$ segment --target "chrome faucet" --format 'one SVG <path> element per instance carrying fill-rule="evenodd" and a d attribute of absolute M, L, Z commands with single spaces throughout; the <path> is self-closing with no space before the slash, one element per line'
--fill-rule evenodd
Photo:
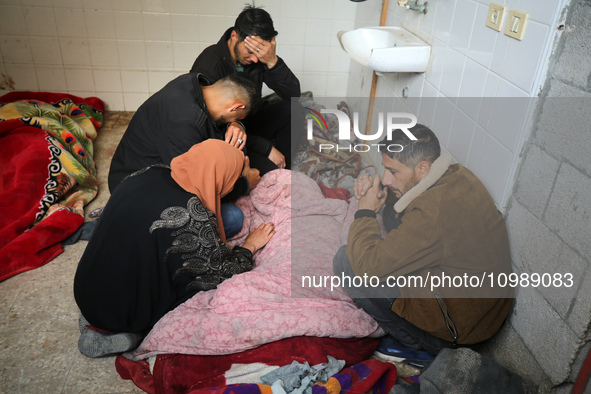
<path fill-rule="evenodd" d="M 423 4 L 419 4 L 420 0 L 411 0 L 413 1 L 405 0 L 399 0 L 398 5 L 407 9 L 408 9 L 426 14 L 428 10 L 428 2 L 424 2 Z"/>

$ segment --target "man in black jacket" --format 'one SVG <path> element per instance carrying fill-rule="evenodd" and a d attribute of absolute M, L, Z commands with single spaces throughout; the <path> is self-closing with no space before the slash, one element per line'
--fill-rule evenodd
<path fill-rule="evenodd" d="M 176 78 L 142 104 L 132 118 L 117 148 L 112 160 L 108 180 L 111 193 L 124 178 L 134 172 L 151 165 L 161 163 L 169 165 L 172 159 L 188 151 L 193 145 L 210 138 L 225 140 L 240 149 L 244 148 L 246 138 L 244 134 L 229 129 L 228 125 L 246 116 L 257 100 L 255 88 L 250 81 L 235 75 L 222 79 L 211 85 L 203 75 L 195 74 L 185 74 Z"/>
<path fill-rule="evenodd" d="M 150 165 L 159 164 L 169 165 L 173 158 L 186 152 L 194 145 L 211 138 L 224 140 L 239 149 L 243 149 L 246 141 L 246 133 L 236 128 L 229 128 L 230 124 L 245 117 L 258 100 L 255 86 L 248 80 L 238 75 L 232 75 L 222 79 L 211 85 L 203 75 L 191 73 L 179 76 L 153 95 L 141 105 L 132 118 L 116 150 L 111 163 L 108 182 L 111 193 L 129 175 Z M 241 177 L 225 200 L 231 201 L 253 189 L 260 178 L 258 169 L 251 169 L 247 157 Z M 222 215 L 227 226 L 226 231 L 228 236 L 239 231 L 242 224 L 241 212 L 233 212 L 240 209 L 223 204 Z"/>
<path fill-rule="evenodd" d="M 273 103 L 263 99 L 260 107 L 253 110 L 243 122 L 248 137 L 246 146 L 253 165 L 263 174 L 275 168 L 289 168 L 291 163 L 291 150 L 292 142 L 297 144 L 303 135 L 304 115 L 298 103 L 291 103 L 291 97 L 300 97 L 300 85 L 298 80 L 282 59 L 276 55 L 276 34 L 271 17 L 264 9 L 248 6 L 238 15 L 234 26 L 226 31 L 217 44 L 208 47 L 197 57 L 191 69 L 191 73 L 201 73 L 213 82 L 228 75 L 239 73 L 254 83 L 260 97 L 263 82 L 282 99 Z M 244 130 L 242 125 L 234 124 L 230 126 Z"/>

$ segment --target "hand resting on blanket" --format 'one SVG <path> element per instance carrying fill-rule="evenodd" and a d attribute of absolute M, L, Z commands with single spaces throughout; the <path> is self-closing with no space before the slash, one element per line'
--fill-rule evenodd
<path fill-rule="evenodd" d="M 266 245 L 275 233 L 275 228 L 273 223 L 264 223 L 259 225 L 256 229 L 252 230 L 246 239 L 242 247 L 250 250 L 253 254 Z"/>

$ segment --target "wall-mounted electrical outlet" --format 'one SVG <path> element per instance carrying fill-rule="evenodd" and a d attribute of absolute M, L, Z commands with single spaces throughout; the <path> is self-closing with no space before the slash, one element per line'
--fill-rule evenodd
<path fill-rule="evenodd" d="M 525 30 L 529 16 L 530 15 L 526 13 L 521 11 L 514 10 L 510 10 L 509 13 L 507 23 L 505 29 L 504 34 L 509 36 L 518 40 L 522 40 L 525 32 Z"/>
<path fill-rule="evenodd" d="M 505 15 L 506 7 L 495 3 L 490 3 L 489 7 L 489 11 L 486 22 L 486 26 L 487 26 L 497 31 L 501 31 L 503 21 Z"/>

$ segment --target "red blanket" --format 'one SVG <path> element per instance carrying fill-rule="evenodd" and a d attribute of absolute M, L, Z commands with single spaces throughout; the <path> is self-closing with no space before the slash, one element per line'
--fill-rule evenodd
<path fill-rule="evenodd" d="M 22 272 L 42 266 L 61 253 L 63 249 L 61 242 L 75 231 L 83 222 L 83 207 L 97 195 L 96 169 L 93 159 L 93 141 L 102 123 L 104 108 L 103 102 L 97 98 L 82 98 L 66 94 L 35 92 L 13 92 L 0 97 L 0 281 Z"/>
<path fill-rule="evenodd" d="M 239 365 L 259 363 L 269 366 L 281 366 L 290 364 L 294 361 L 314 365 L 327 362 L 327 355 L 346 361 L 346 366 L 351 366 L 369 358 L 376 348 L 379 342 L 379 338 L 363 338 L 341 339 L 323 337 L 292 337 L 263 345 L 240 353 L 217 356 L 206 356 L 173 354 L 157 356 L 153 374 L 150 373 L 148 363 L 144 360 L 135 362 L 119 355 L 116 360 L 117 371 L 123 379 L 131 379 L 139 387 L 149 393 L 189 393 L 195 390 L 224 386 L 230 383 L 227 379 L 227 372 Z M 255 369 L 254 365 L 248 369 Z M 397 377 L 394 373 L 394 382 Z"/>

